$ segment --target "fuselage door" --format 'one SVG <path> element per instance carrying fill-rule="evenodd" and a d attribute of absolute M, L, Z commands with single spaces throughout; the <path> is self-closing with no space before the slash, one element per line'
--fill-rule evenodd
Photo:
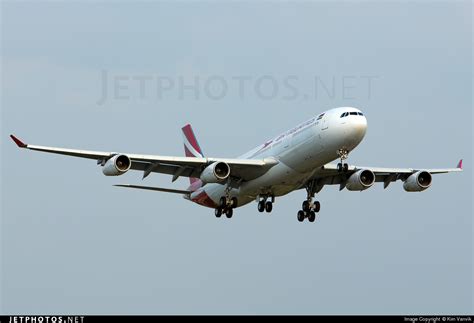
<path fill-rule="evenodd" d="M 327 130 L 329 127 L 328 118 L 327 116 L 323 116 L 322 120 L 321 129 L 323 131 Z"/>
<path fill-rule="evenodd" d="M 328 116 L 323 113 L 319 115 L 316 120 L 317 128 L 320 131 L 324 131 L 328 129 L 328 124 L 327 119 L 328 121 Z"/>
<path fill-rule="evenodd" d="M 316 148 L 320 153 L 320 151 L 324 150 L 324 138 L 329 127 L 329 121 L 328 123 L 329 116 L 324 113 L 317 117 L 316 134 L 317 132 L 316 141 Z"/>

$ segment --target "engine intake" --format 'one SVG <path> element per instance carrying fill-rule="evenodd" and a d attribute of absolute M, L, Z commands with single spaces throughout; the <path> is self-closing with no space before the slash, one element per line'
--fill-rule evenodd
<path fill-rule="evenodd" d="M 418 171 L 407 178 L 403 185 L 404 189 L 409 192 L 418 192 L 423 191 L 430 187 L 432 182 L 432 176 L 429 172 L 425 171 Z"/>
<path fill-rule="evenodd" d="M 230 168 L 228 164 L 224 162 L 214 162 L 214 163 L 206 167 L 201 174 L 200 178 L 203 182 L 208 183 L 217 183 L 221 182 L 225 180 L 229 177 L 230 173 Z"/>
<path fill-rule="evenodd" d="M 107 176 L 116 176 L 121 175 L 125 173 L 130 169 L 131 165 L 131 159 L 126 155 L 116 155 L 111 158 L 107 160 L 103 167 L 103 174 Z"/>
<path fill-rule="evenodd" d="M 374 184 L 375 180 L 375 174 L 370 170 L 365 169 L 367 170 L 360 170 L 352 174 L 348 179 L 346 183 L 346 188 L 351 191 L 361 191 L 369 188 Z"/>

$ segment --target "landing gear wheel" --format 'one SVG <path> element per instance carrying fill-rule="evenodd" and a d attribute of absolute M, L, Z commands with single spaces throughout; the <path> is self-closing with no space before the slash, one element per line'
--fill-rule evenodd
<path fill-rule="evenodd" d="M 337 164 L 337 171 L 340 172 L 347 172 L 348 170 L 348 164 L 343 162 L 345 161 L 343 160 L 347 160 L 349 153 L 349 151 L 344 147 L 343 147 L 336 152 L 340 159 L 340 163 Z"/>
<path fill-rule="evenodd" d="M 223 209 L 227 206 L 227 202 L 226 197 L 222 196 L 219 201 L 219 205 L 221 209 Z"/>
<path fill-rule="evenodd" d="M 297 218 L 299 222 L 303 222 L 303 221 L 305 217 L 305 212 L 301 210 L 299 212 L 298 210 L 297 217 Z"/>
<path fill-rule="evenodd" d="M 260 212 L 264 212 L 265 208 L 265 202 L 266 201 L 262 200 L 258 202 L 258 211 Z"/>
<path fill-rule="evenodd" d="M 343 166 L 343 170 L 344 172 L 348 172 L 349 168 L 349 165 L 346 163 L 344 163 Z"/>
<path fill-rule="evenodd" d="M 231 218 L 233 214 L 233 209 L 231 208 L 229 208 L 225 210 L 225 214 L 227 218 Z"/>
<path fill-rule="evenodd" d="M 320 203 L 319 201 L 315 201 L 314 204 L 313 208 L 316 213 L 320 211 Z"/>
<path fill-rule="evenodd" d="M 310 210 L 310 202 L 307 200 L 305 200 L 302 204 L 302 210 L 306 212 Z"/>
<path fill-rule="evenodd" d="M 265 210 L 268 214 L 269 213 L 272 211 L 272 203 L 271 201 L 267 201 L 265 204 Z"/>
<path fill-rule="evenodd" d="M 216 208 L 215 211 L 215 216 L 218 218 L 220 218 L 222 214 L 222 209 L 218 208 Z"/>
<path fill-rule="evenodd" d="M 314 222 L 316 217 L 316 216 L 314 211 L 310 211 L 309 210 L 308 219 L 310 222 Z"/>
<path fill-rule="evenodd" d="M 232 197 L 231 201 L 232 205 L 231 203 L 232 208 L 237 208 L 238 204 L 238 201 L 236 197 Z"/>

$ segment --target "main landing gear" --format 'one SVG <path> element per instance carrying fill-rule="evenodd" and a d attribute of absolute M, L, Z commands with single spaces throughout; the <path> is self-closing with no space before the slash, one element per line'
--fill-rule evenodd
<path fill-rule="evenodd" d="M 227 218 L 231 218 L 233 215 L 233 209 L 237 207 L 238 203 L 238 201 L 236 197 L 230 197 L 230 187 L 225 188 L 225 195 L 220 198 L 218 207 L 215 210 L 215 215 L 218 219 L 223 214 L 225 214 Z"/>
<path fill-rule="evenodd" d="M 314 193 L 315 195 L 316 184 L 313 180 L 306 185 L 307 198 L 302 204 L 302 209 L 298 211 L 297 216 L 298 221 L 302 223 L 306 217 L 310 222 L 314 222 L 316 218 L 316 214 L 320 211 L 321 206 L 319 201 L 313 201 Z"/>
<path fill-rule="evenodd" d="M 311 197 L 310 199 L 306 200 L 302 203 L 302 210 L 299 210 L 297 214 L 297 218 L 299 222 L 303 222 L 306 217 L 310 222 L 314 222 L 316 218 L 316 212 L 317 214 L 320 210 L 320 202 L 318 201 L 312 202 L 312 201 Z"/>
<path fill-rule="evenodd" d="M 264 196 L 266 197 L 261 197 L 258 202 L 257 208 L 259 212 L 263 212 L 265 211 L 270 214 L 273 208 L 273 204 L 275 200 L 275 197 L 273 196 Z"/>
<path fill-rule="evenodd" d="M 347 172 L 349 168 L 347 163 L 344 163 L 344 159 L 345 161 L 348 157 L 349 152 L 347 149 L 343 148 L 342 148 L 337 151 L 337 155 L 338 155 L 340 159 L 340 163 L 337 164 L 337 171 L 340 172 Z"/>
<path fill-rule="evenodd" d="M 231 218 L 233 215 L 233 209 L 237 207 L 238 202 L 236 197 L 231 197 L 233 198 L 228 199 L 225 197 L 221 197 L 220 202 L 219 200 L 219 205 L 215 210 L 215 216 L 219 218 L 223 214 L 225 214 L 227 218 Z"/>

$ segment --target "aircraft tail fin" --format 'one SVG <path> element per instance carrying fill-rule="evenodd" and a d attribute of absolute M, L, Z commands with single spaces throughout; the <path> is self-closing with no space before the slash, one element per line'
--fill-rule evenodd
<path fill-rule="evenodd" d="M 204 156 L 195 135 L 191 125 L 187 124 L 183 127 L 182 127 L 184 147 L 186 157 L 196 157 L 200 158 L 204 157 Z M 190 183 L 192 184 L 198 180 L 199 179 L 190 177 Z"/>

